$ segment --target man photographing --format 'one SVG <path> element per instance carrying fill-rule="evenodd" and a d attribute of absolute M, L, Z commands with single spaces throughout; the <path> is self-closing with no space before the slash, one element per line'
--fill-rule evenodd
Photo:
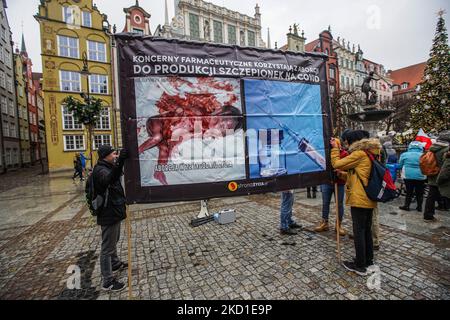
<path fill-rule="evenodd" d="M 125 288 L 125 284 L 120 282 L 113 276 L 113 272 L 119 271 L 127 268 L 128 264 L 119 260 L 117 253 L 117 246 L 120 236 L 120 222 L 126 218 L 126 200 L 124 190 L 121 183 L 120 178 L 123 172 L 123 168 L 125 161 L 128 157 L 128 153 L 125 148 L 119 152 L 108 145 L 101 145 L 98 150 L 99 159 L 93 170 L 92 177 L 96 195 L 102 195 L 104 199 L 102 206 L 99 208 L 97 216 L 97 224 L 101 226 L 102 234 L 102 238 L 100 258 L 100 267 L 103 280 L 102 286 L 102 290 L 118 292 Z"/>

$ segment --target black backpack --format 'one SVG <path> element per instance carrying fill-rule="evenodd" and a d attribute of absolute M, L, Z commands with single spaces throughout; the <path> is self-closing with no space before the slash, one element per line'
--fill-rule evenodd
<path fill-rule="evenodd" d="M 97 216 L 98 212 L 93 207 L 92 201 L 94 200 L 96 196 L 95 193 L 93 177 L 93 171 L 88 177 L 85 187 L 85 192 L 86 202 L 92 216 Z"/>
<path fill-rule="evenodd" d="M 85 196 L 87 205 L 92 215 L 92 216 L 96 216 L 100 213 L 101 209 L 107 206 L 108 199 L 109 193 L 109 185 L 104 195 L 100 195 L 95 192 L 93 174 L 94 176 L 94 171 L 92 171 L 88 178 L 86 182 L 85 189 Z"/>

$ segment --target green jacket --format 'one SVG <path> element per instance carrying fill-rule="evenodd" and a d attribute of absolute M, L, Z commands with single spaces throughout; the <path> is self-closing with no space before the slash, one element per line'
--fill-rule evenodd
<path fill-rule="evenodd" d="M 439 174 L 437 178 L 437 182 L 441 195 L 445 197 L 450 198 L 450 152 L 447 152 L 444 156 L 444 160 Z"/>
<path fill-rule="evenodd" d="M 431 146 L 429 150 L 435 154 L 437 162 L 439 167 L 442 168 L 444 162 L 444 158 L 445 154 L 449 151 L 449 147 L 448 144 L 440 143 L 441 142 L 437 142 Z M 432 186 L 438 186 L 437 181 L 438 174 L 433 176 L 428 176 L 428 184 Z"/>

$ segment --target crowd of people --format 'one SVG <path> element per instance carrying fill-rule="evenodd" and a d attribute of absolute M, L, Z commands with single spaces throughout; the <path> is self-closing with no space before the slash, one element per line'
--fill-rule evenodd
<path fill-rule="evenodd" d="M 372 161 L 368 155 L 371 155 L 388 169 L 394 182 L 401 179 L 405 185 L 406 191 L 405 204 L 399 207 L 401 210 L 410 211 L 414 198 L 416 203 L 415 211 L 423 212 L 423 218 L 425 222 L 435 222 L 436 201 L 440 210 L 449 210 L 450 196 L 450 131 L 441 132 L 434 143 L 426 151 L 423 143 L 416 141 L 410 143 L 407 151 L 398 156 L 391 141 L 386 141 L 382 144 L 379 139 L 371 138 L 369 132 L 362 130 L 345 130 L 340 139 L 334 138 L 330 141 L 331 147 L 331 161 L 334 172 L 334 179 L 328 183 L 320 186 L 322 197 L 322 219 L 314 231 L 319 232 L 329 231 L 329 221 L 330 203 L 334 193 L 337 204 L 339 217 L 336 224 L 337 231 L 342 237 L 348 233 L 341 226 L 344 216 L 344 202 L 350 209 L 353 228 L 353 235 L 355 250 L 355 257 L 353 261 L 344 261 L 343 266 L 347 269 L 360 275 L 366 275 L 374 263 L 374 250 L 380 250 L 378 212 L 378 203 L 367 196 L 365 188 L 368 184 L 371 171 Z M 285 235 L 292 235 L 296 234 L 295 230 L 302 227 L 292 219 L 292 208 L 294 200 L 294 195 L 292 191 L 282 193 L 281 206 L 281 215 L 280 234 Z M 426 184 L 428 187 L 428 193 L 424 208 L 423 203 Z M 309 189 L 307 198 L 311 198 Z"/>
<path fill-rule="evenodd" d="M 435 221 L 435 203 L 440 202 L 438 209 L 448 209 L 450 194 L 450 131 L 442 132 L 434 144 L 426 152 L 421 142 L 411 142 L 408 149 L 399 158 L 389 142 L 381 143 L 379 139 L 371 138 L 368 132 L 363 130 L 346 130 L 339 139 L 331 138 L 331 163 L 334 170 L 334 178 L 326 184 L 320 186 L 323 204 L 321 221 L 314 230 L 321 233 L 330 229 L 329 222 L 330 205 L 333 195 L 337 198 L 338 218 L 335 231 L 343 236 L 348 233 L 341 225 L 344 218 L 344 202 L 350 209 L 353 229 L 352 233 L 355 249 L 355 257 L 353 261 L 343 261 L 343 267 L 360 275 L 366 275 L 374 263 L 374 250 L 379 249 L 378 202 L 372 200 L 367 196 L 365 188 L 368 185 L 374 158 L 391 170 L 394 179 L 399 172 L 406 186 L 406 196 L 404 205 L 399 208 L 408 212 L 415 197 L 417 205 L 415 209 L 420 212 L 424 210 L 424 221 Z M 103 279 L 102 290 L 121 291 L 126 286 L 115 278 L 114 273 L 127 268 L 127 263 L 120 260 L 117 253 L 117 244 L 119 240 L 121 222 L 126 216 L 126 203 L 124 191 L 120 181 L 125 161 L 128 157 L 127 150 L 118 151 L 109 146 L 99 146 L 98 153 L 99 159 L 85 187 L 91 186 L 96 195 L 103 195 L 103 205 L 97 211 L 97 224 L 101 226 L 102 236 L 100 259 L 100 267 Z M 282 192 L 280 220 L 280 234 L 288 236 L 297 234 L 296 229 L 301 230 L 302 226 L 293 220 L 294 191 Z M 437 169 L 432 176 L 424 174 L 422 159 L 427 152 L 432 152 Z M 82 157 L 79 153 L 74 161 L 75 172 L 74 177 L 79 176 L 82 180 L 86 172 Z M 430 188 L 423 208 L 424 191 L 426 182 Z M 312 199 L 316 196 L 317 188 L 311 188 L 308 193 Z"/>

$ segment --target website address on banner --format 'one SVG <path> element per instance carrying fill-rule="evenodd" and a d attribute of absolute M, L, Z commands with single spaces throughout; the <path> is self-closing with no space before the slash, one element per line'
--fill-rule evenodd
<path fill-rule="evenodd" d="M 155 166 L 155 172 L 170 172 L 183 171 L 206 170 L 230 168 L 232 168 L 234 163 L 226 161 L 220 162 L 204 162 L 200 163 L 180 164 L 169 164 L 163 165 L 159 164 Z"/>

